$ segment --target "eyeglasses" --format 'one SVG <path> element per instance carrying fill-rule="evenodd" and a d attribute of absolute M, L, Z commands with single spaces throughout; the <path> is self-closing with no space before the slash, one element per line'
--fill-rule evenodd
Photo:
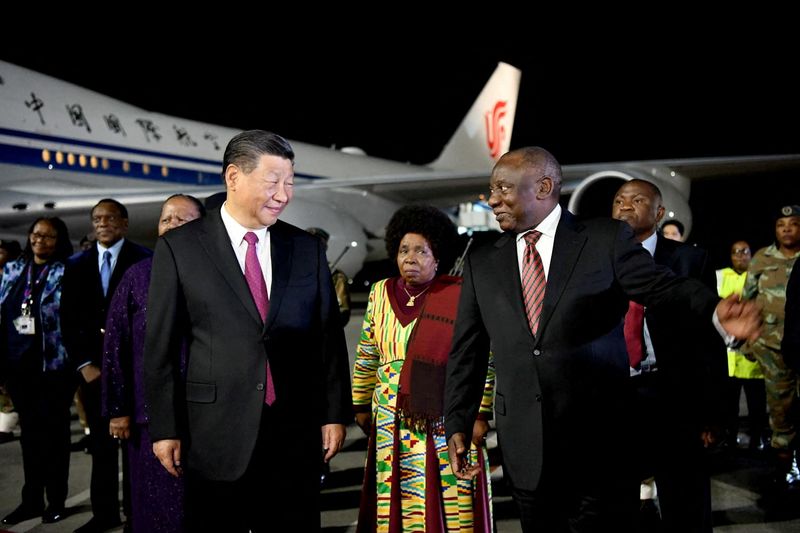
<path fill-rule="evenodd" d="M 733 249 L 732 251 L 732 255 L 750 255 L 751 251 L 747 248 L 743 249 Z"/>
<path fill-rule="evenodd" d="M 57 239 L 57 235 L 49 235 L 43 234 L 36 232 L 32 232 L 30 235 L 31 241 L 36 240 L 55 240 Z"/>

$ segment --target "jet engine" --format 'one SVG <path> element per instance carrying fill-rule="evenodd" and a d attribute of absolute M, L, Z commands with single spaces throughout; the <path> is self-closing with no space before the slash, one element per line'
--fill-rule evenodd
<path fill-rule="evenodd" d="M 582 179 L 572 190 L 568 205 L 570 211 L 582 218 L 589 218 L 601 216 L 610 216 L 613 197 L 618 188 L 627 181 L 637 178 L 651 182 L 658 186 L 662 195 L 662 204 L 666 211 L 662 224 L 669 219 L 677 219 L 684 224 L 688 236 L 692 226 L 692 216 L 688 201 L 691 181 L 666 167 L 654 167 L 644 168 L 632 166 L 621 166 L 617 168 L 611 167 L 605 170 L 599 170 Z M 570 178 L 565 178 L 565 183 L 575 182 Z"/>

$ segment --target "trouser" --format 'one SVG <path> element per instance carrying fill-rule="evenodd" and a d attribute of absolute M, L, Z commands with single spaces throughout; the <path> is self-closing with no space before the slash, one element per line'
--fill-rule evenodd
<path fill-rule="evenodd" d="M 752 347 L 752 352 L 761 366 L 764 376 L 770 426 L 772 430 L 772 447 L 778 449 L 793 449 L 797 447 L 796 439 L 799 419 L 798 388 L 800 384 L 797 373 L 785 364 L 781 352 L 767 347 L 761 343 L 757 342 Z"/>
<path fill-rule="evenodd" d="M 210 480 L 192 469 L 191 449 L 188 453 L 186 488 L 186 512 L 187 532 L 224 531 L 232 533 L 287 531 L 313 532 L 320 530 L 320 481 L 319 474 L 321 451 L 319 427 L 292 430 L 292 424 L 298 418 L 295 412 L 282 412 L 281 407 L 264 405 L 258 437 L 251 460 L 243 476 L 234 481 Z M 203 446 L 195 436 L 192 446 Z M 294 512 L 299 501 L 303 512 Z M 291 435 L 292 442 L 287 446 L 286 435 Z"/>
<path fill-rule="evenodd" d="M 119 521 L 119 501 L 118 497 L 119 485 L 119 441 L 111 436 L 109 430 L 109 420 L 101 415 L 101 379 L 97 379 L 92 382 L 82 384 L 84 406 L 91 432 L 89 436 L 89 452 L 92 457 L 92 464 L 90 488 L 90 497 L 93 515 L 101 521 L 110 522 Z"/>
<path fill-rule="evenodd" d="M 72 372 L 54 371 L 43 372 L 38 370 L 11 374 L 8 384 L 9 391 L 18 412 L 21 431 L 20 441 L 22 452 L 25 483 L 22 490 L 22 503 L 33 510 L 43 508 L 43 498 L 46 493 L 48 504 L 55 508 L 63 507 L 67 496 L 70 452 L 70 401 L 74 383 Z"/>

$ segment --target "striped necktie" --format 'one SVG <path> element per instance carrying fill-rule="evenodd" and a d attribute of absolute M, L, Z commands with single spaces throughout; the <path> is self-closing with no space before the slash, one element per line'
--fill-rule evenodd
<path fill-rule="evenodd" d="M 537 331 L 545 294 L 546 280 L 542 259 L 536 248 L 536 244 L 543 233 L 537 231 L 531 231 L 523 236 L 527 244 L 523 260 L 522 277 L 522 289 L 526 311 L 531 332 L 535 335 Z"/>

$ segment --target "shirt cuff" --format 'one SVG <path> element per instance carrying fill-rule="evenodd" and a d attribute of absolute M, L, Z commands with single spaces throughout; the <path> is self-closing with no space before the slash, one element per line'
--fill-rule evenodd
<path fill-rule="evenodd" d="M 722 325 L 719 319 L 716 309 L 715 308 L 712 318 L 712 322 L 717 331 L 722 338 L 727 348 L 735 349 L 741 347 L 745 341 L 737 339 L 732 335 L 727 332 Z"/>

